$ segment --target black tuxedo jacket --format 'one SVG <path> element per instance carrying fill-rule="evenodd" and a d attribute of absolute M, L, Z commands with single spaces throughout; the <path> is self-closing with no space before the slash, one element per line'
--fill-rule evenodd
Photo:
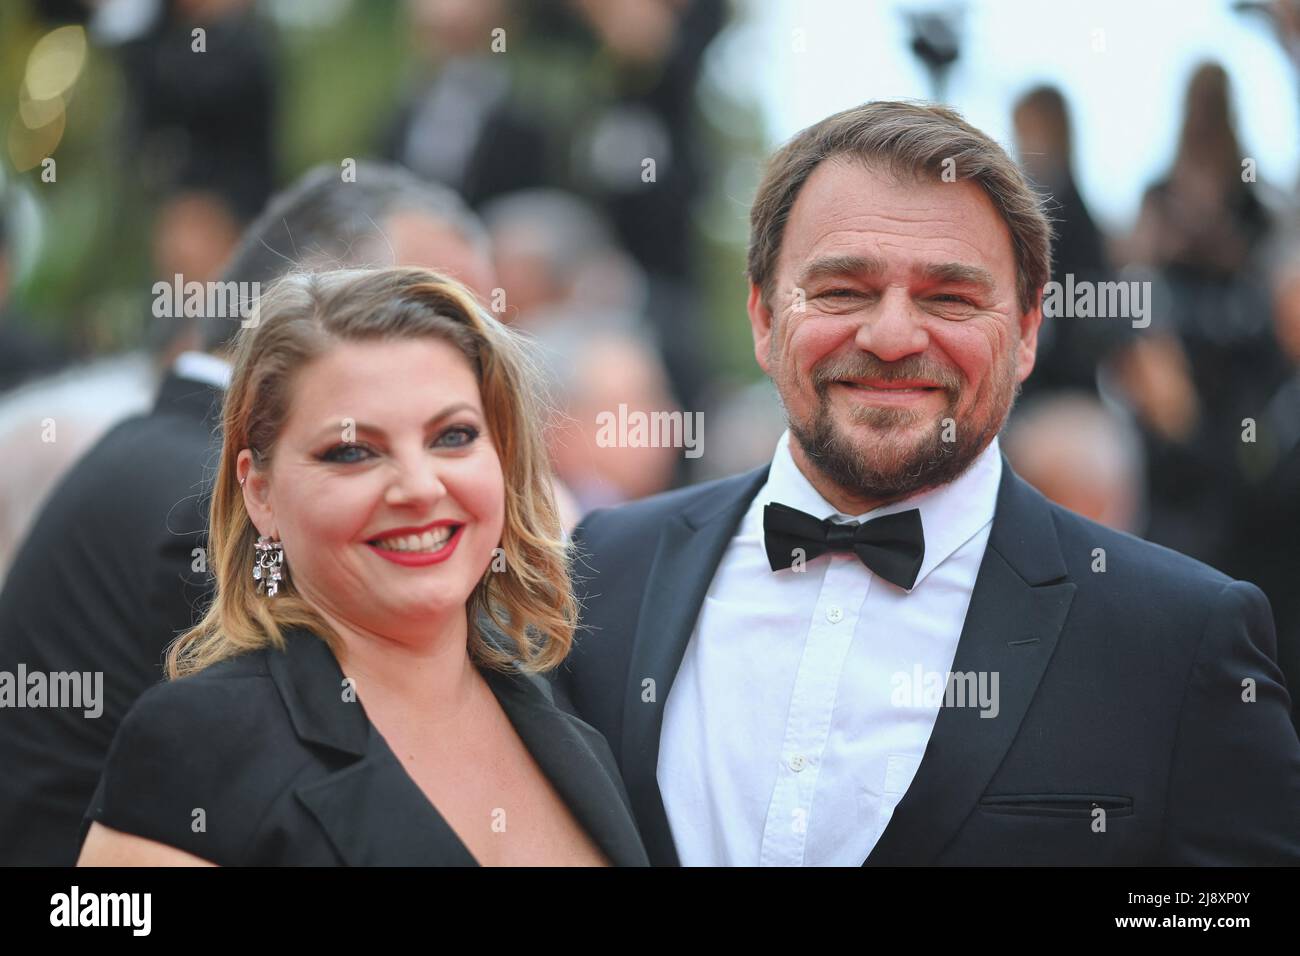
<path fill-rule="evenodd" d="M 995 516 L 951 670 L 1000 673 L 1000 714 L 982 719 L 976 707 L 942 707 L 916 776 L 865 864 L 930 864 L 1300 864 L 1300 742 L 1290 721 L 1288 693 L 1277 665 L 1274 630 L 1267 601 L 1256 586 L 1236 581 L 1183 555 L 1097 525 L 1051 503 L 1015 475 L 1004 458 Z M 715 570 L 741 519 L 767 478 L 765 469 L 590 514 L 574 533 L 584 625 L 567 664 L 556 673 L 557 697 L 606 735 L 618 760 L 653 864 L 679 863 L 655 776 L 663 709 Z M 656 701 L 642 701 L 642 681 L 656 681 Z M 1106 809 L 1105 832 L 1093 832 L 1095 807 Z M 1097 548 L 1105 550 L 1105 572 L 1092 571 Z M 1254 702 L 1243 702 L 1247 682 L 1253 682 Z"/>
<path fill-rule="evenodd" d="M 472 855 L 415 783 L 354 698 L 344 700 L 344 675 L 328 646 L 311 632 L 300 629 L 286 633 L 286 651 L 266 649 L 231 658 L 189 677 L 153 687 L 141 697 L 120 726 L 82 828 L 83 839 L 92 822 L 167 844 L 221 865 L 476 865 Z M 547 680 L 518 671 L 505 673 L 484 669 L 483 675 L 526 746 L 578 820 L 615 865 L 649 865 L 608 743 L 592 727 L 555 706 Z"/>
<path fill-rule="evenodd" d="M 154 409 L 115 425 L 68 473 L 45 502 L 0 591 L 0 671 L 14 672 L 21 661 L 31 671 L 103 672 L 103 712 L 98 718 L 85 718 L 82 709 L 5 709 L 0 717 L 0 864 L 71 865 L 79 853 L 78 828 L 119 722 L 140 693 L 162 678 L 162 652 L 178 632 L 190 627 L 211 586 L 206 571 L 196 571 L 194 550 L 206 544 L 208 489 L 219 449 L 219 389 L 171 374 L 163 381 Z"/>

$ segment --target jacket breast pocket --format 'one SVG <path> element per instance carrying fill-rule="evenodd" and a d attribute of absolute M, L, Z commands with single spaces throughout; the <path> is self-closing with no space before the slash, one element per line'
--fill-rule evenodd
<path fill-rule="evenodd" d="M 1047 793 L 1043 794 L 1007 794 L 985 795 L 979 802 L 980 809 L 985 813 L 1066 818 L 1086 818 L 1092 816 L 1098 808 L 1104 810 L 1108 817 L 1130 816 L 1134 809 L 1132 797 L 1113 795 Z"/>

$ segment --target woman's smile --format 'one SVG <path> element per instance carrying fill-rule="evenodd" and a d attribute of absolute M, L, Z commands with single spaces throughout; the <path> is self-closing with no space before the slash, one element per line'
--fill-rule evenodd
<path fill-rule="evenodd" d="M 417 528 L 403 528 L 393 529 L 366 542 L 367 547 L 384 559 L 405 566 L 427 566 L 447 560 L 454 552 L 466 525 L 462 522 L 442 520 Z"/>

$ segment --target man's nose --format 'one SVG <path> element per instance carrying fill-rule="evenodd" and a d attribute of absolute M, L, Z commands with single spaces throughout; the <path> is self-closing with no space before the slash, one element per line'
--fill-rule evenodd
<path fill-rule="evenodd" d="M 909 297 L 901 290 L 890 289 L 883 295 L 876 309 L 871 310 L 858 329 L 855 342 L 858 348 L 870 352 L 883 361 L 893 362 L 914 354 L 924 352 L 928 345 L 928 335 Z"/>

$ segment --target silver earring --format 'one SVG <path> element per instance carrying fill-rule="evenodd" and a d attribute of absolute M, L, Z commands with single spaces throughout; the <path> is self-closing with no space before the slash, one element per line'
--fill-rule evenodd
<path fill-rule="evenodd" d="M 284 558 L 282 544 L 279 540 L 273 540 L 264 535 L 259 535 L 255 547 L 255 560 L 253 570 L 253 578 L 258 582 L 257 589 L 258 593 L 264 593 L 269 597 L 274 597 L 277 593 L 282 576 L 282 570 Z"/>

